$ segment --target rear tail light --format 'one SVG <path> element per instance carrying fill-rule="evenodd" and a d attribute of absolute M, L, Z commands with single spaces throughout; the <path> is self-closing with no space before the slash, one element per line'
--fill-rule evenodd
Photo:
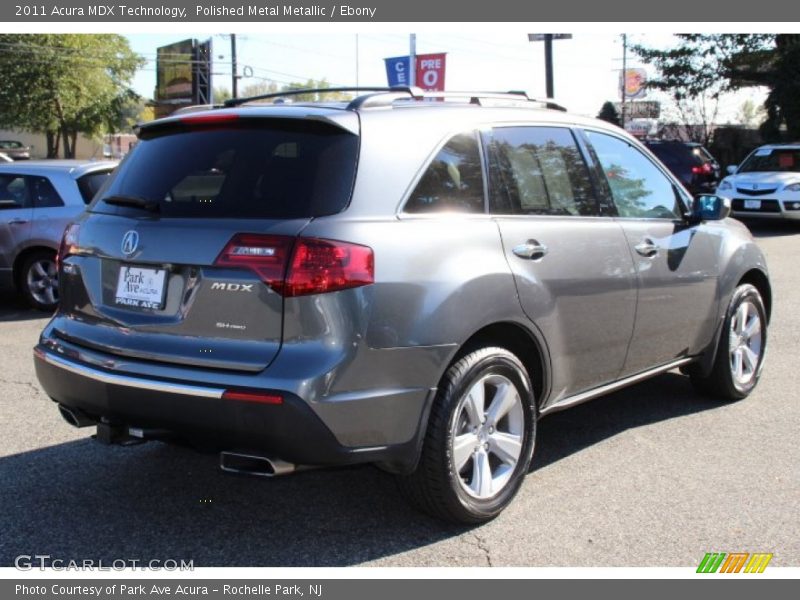
<path fill-rule="evenodd" d="M 57 268 L 60 268 L 61 262 L 70 255 L 77 253 L 78 245 L 78 237 L 80 229 L 80 225 L 77 223 L 70 223 L 65 229 L 56 258 L 56 262 Z"/>
<path fill-rule="evenodd" d="M 368 247 L 344 242 L 309 238 L 300 238 L 296 244 L 283 289 L 283 295 L 288 297 L 324 293 L 368 285 L 374 283 L 374 257 L 372 249 Z"/>
<path fill-rule="evenodd" d="M 293 237 L 247 234 L 237 234 L 228 243 L 215 262 L 215 266 L 246 268 L 255 272 L 262 281 L 274 289 L 278 290 L 282 287 L 286 266 L 293 242 Z"/>
<path fill-rule="evenodd" d="M 255 272 L 261 280 L 283 296 L 288 297 L 325 293 L 368 285 L 374 283 L 374 255 L 372 249 L 366 246 L 331 240 L 312 238 L 300 238 L 296 240 L 292 237 L 249 234 L 237 234 L 231 239 L 215 262 L 215 266 L 246 268 Z"/>
<path fill-rule="evenodd" d="M 705 163 L 700 166 L 693 166 L 691 170 L 693 174 L 712 174 L 713 169 L 710 163 Z"/>

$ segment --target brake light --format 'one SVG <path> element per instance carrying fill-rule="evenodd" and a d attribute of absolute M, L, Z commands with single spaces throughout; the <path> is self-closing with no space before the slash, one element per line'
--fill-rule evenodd
<path fill-rule="evenodd" d="M 204 113 L 200 114 L 191 114 L 179 117 L 181 122 L 190 125 L 210 125 L 225 124 L 239 119 L 239 115 L 235 113 Z"/>
<path fill-rule="evenodd" d="M 700 166 L 693 166 L 691 170 L 693 174 L 711 174 L 713 170 L 710 163 L 705 163 Z"/>
<path fill-rule="evenodd" d="M 215 266 L 246 268 L 255 272 L 263 282 L 280 292 L 283 282 L 286 266 L 293 241 L 293 237 L 281 236 L 246 234 L 236 234 L 228 243 L 215 262 Z"/>
<path fill-rule="evenodd" d="M 246 268 L 256 273 L 262 281 L 284 297 L 290 297 L 325 293 L 368 285 L 374 283 L 374 255 L 372 249 L 366 246 L 331 240 L 312 238 L 294 238 L 286 236 L 247 234 L 235 234 L 215 261 L 215 266 Z"/>
<path fill-rule="evenodd" d="M 366 246 L 337 241 L 312 238 L 300 238 L 296 244 L 283 289 L 283 295 L 287 297 L 325 293 L 368 285 L 374 283 L 374 255 L 372 249 Z"/>
<path fill-rule="evenodd" d="M 225 390 L 222 395 L 222 400 L 227 400 L 249 402 L 274 405 L 278 405 L 283 404 L 283 400 L 282 396 L 278 394 L 254 391 L 238 390 Z"/>
<path fill-rule="evenodd" d="M 71 223 L 65 228 L 58 252 L 56 256 L 56 264 L 57 268 L 60 268 L 61 263 L 64 259 L 73 254 L 76 254 L 78 250 L 78 236 L 80 229 L 80 225 L 77 223 Z"/>

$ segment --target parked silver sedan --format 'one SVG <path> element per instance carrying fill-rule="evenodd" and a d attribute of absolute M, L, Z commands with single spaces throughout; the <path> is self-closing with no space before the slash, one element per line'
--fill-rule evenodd
<path fill-rule="evenodd" d="M 58 302 L 58 278 L 56 264 L 56 255 L 65 226 L 81 213 L 116 165 L 116 161 L 35 160 L 0 164 L 0 288 L 16 288 L 31 306 L 41 310 L 53 310 Z"/>

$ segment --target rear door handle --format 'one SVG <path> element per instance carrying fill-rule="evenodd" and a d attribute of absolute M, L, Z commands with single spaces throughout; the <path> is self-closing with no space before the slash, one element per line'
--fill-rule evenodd
<path fill-rule="evenodd" d="M 644 257 L 653 257 L 657 255 L 659 248 L 651 239 L 646 238 L 634 247 L 637 253 Z"/>
<path fill-rule="evenodd" d="M 8 222 L 9 225 L 23 225 L 28 223 L 28 221 L 23 219 L 16 218 L 9 221 Z"/>
<path fill-rule="evenodd" d="M 538 242 L 537 240 L 528 240 L 527 242 L 514 247 L 512 251 L 516 256 L 527 259 L 536 260 L 543 258 L 547 254 L 548 250 L 547 246 Z"/>

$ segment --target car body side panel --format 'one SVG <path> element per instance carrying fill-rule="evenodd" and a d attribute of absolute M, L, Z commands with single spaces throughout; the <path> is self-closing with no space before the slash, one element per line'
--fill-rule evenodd
<path fill-rule="evenodd" d="M 604 217 L 523 216 L 519 217 L 495 217 L 502 232 L 505 256 L 514 274 L 523 310 L 542 332 L 554 357 L 551 402 L 614 380 L 622 368 L 633 329 L 637 297 L 635 272 L 622 229 L 613 219 Z M 514 246 L 525 244 L 530 239 L 547 247 L 547 254 L 535 261 L 514 255 Z"/>
<path fill-rule="evenodd" d="M 718 301 L 717 294 L 722 239 L 704 225 L 688 225 L 682 222 L 663 219 L 619 219 L 627 237 L 636 266 L 639 283 L 639 296 L 635 328 L 622 376 L 632 375 L 675 359 L 698 354 L 707 346 L 715 330 Z M 646 241 L 652 241 L 658 248 L 657 255 L 648 257 L 639 255 L 633 248 Z"/>

